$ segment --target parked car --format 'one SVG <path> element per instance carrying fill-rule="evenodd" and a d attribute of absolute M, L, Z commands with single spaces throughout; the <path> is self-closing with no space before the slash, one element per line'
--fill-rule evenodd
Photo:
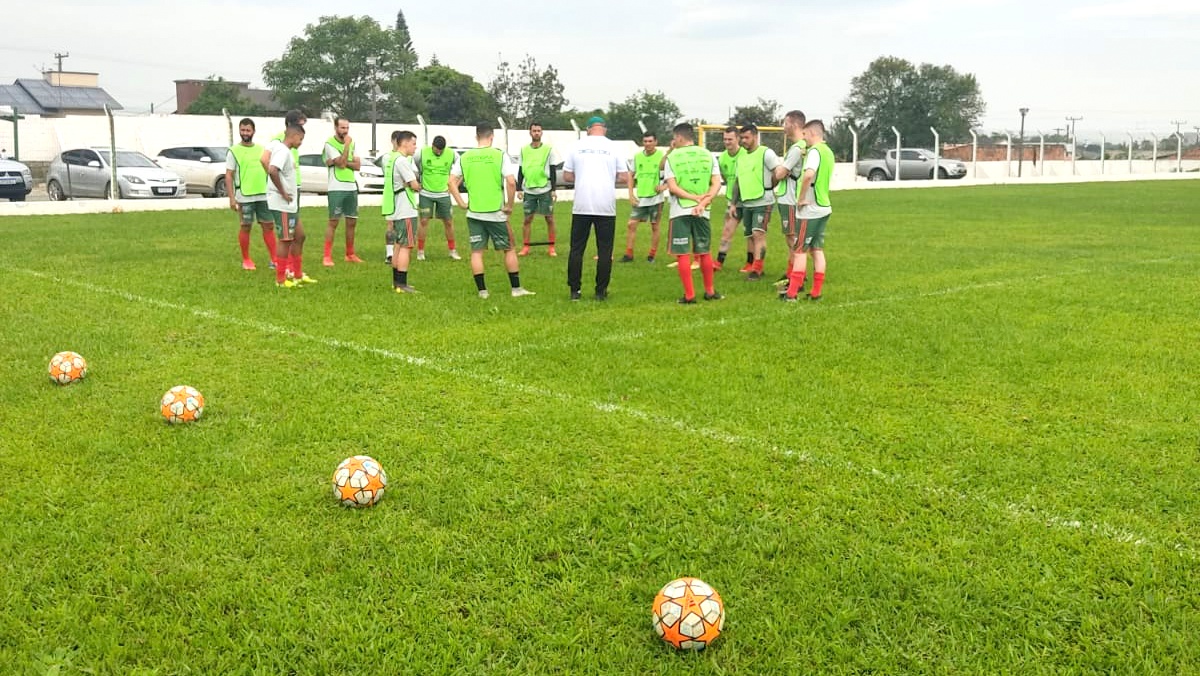
<path fill-rule="evenodd" d="M 179 174 L 185 181 L 189 192 L 196 193 L 211 197 L 227 197 L 228 190 L 225 184 L 226 162 L 229 149 L 223 146 L 185 146 L 162 149 L 155 159 L 159 166 Z"/>
<path fill-rule="evenodd" d="M 944 158 L 936 159 L 933 152 L 925 149 L 900 149 L 900 180 L 921 179 L 933 179 L 935 170 L 939 179 L 960 179 L 966 176 L 967 168 L 963 162 Z M 883 160 L 864 160 L 857 163 L 857 175 L 866 177 L 871 181 L 895 180 L 896 150 L 888 150 Z"/>
<path fill-rule="evenodd" d="M 318 153 L 300 155 L 301 191 L 322 194 L 328 193 L 328 168 L 322 155 Z M 359 193 L 382 193 L 384 183 L 383 170 L 366 158 L 362 158 L 361 169 L 355 173 Z"/>
<path fill-rule="evenodd" d="M 55 201 L 83 197 L 108 197 L 110 191 L 112 171 L 112 160 L 109 148 L 83 148 L 64 151 L 50 162 L 47 177 L 47 189 L 50 199 Z M 120 198 L 173 198 L 186 196 L 187 188 L 182 178 L 175 173 L 159 167 L 148 157 L 137 151 L 118 149 L 116 155 L 116 168 L 119 194 Z"/>
<path fill-rule="evenodd" d="M 7 199 L 11 201 L 24 201 L 33 188 L 33 181 L 30 169 L 24 164 L 14 160 L 0 159 L 0 199 Z"/>

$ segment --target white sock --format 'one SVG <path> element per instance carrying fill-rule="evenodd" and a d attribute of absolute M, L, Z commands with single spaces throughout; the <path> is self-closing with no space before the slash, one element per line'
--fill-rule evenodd
<path fill-rule="evenodd" d="M 392 257 L 393 255 L 393 251 L 394 245 L 390 244 L 386 244 L 386 253 L 387 257 Z"/>

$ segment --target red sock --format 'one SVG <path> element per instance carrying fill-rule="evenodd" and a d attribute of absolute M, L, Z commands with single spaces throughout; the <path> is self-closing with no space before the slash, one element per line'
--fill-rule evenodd
<path fill-rule="evenodd" d="M 264 229 L 262 233 L 263 240 L 267 248 L 272 262 L 277 262 L 277 243 L 275 231 L 272 229 Z"/>
<path fill-rule="evenodd" d="M 323 256 L 326 258 L 330 258 L 332 253 L 332 240 L 326 239 L 324 243 L 324 249 Z"/>
<path fill-rule="evenodd" d="M 354 242 L 348 238 L 345 244 L 345 253 L 346 257 L 351 257 L 355 256 L 355 249 Z"/>
<path fill-rule="evenodd" d="M 695 292 L 692 272 L 691 267 L 691 255 L 682 255 L 678 257 L 678 272 L 683 285 L 685 298 L 690 299 L 695 299 Z"/>
<path fill-rule="evenodd" d="M 789 282 L 787 290 L 787 295 L 789 298 L 793 298 L 797 297 L 800 288 L 803 286 L 806 274 L 806 271 L 797 271 L 793 270 L 789 275 Z"/>
<path fill-rule="evenodd" d="M 809 294 L 813 297 L 820 297 L 822 290 L 825 274 L 822 272 L 815 272 L 813 276 L 813 283 L 812 292 Z"/>
<path fill-rule="evenodd" d="M 281 284 L 285 281 L 288 268 L 287 262 L 285 260 L 275 259 L 276 265 L 275 274 L 276 272 L 276 281 Z"/>
<path fill-rule="evenodd" d="M 657 253 L 657 248 L 653 248 L 649 251 L 648 255 L 651 257 L 655 257 Z"/>
<path fill-rule="evenodd" d="M 706 253 L 698 256 L 705 292 L 710 295 L 715 294 L 714 285 L 714 264 L 711 254 Z"/>
<path fill-rule="evenodd" d="M 448 249 L 452 251 L 456 250 L 455 238 L 449 238 L 448 241 Z"/>
<path fill-rule="evenodd" d="M 631 248 L 627 248 L 625 252 L 625 255 L 632 258 L 635 251 Z"/>
<path fill-rule="evenodd" d="M 763 273 L 764 265 L 764 259 L 759 258 L 755 261 L 753 265 L 753 271 L 761 275 Z"/>
<path fill-rule="evenodd" d="M 303 277 L 302 266 L 302 257 L 298 254 L 292 254 L 289 258 L 289 267 L 291 270 L 294 278 L 298 279 Z"/>
<path fill-rule="evenodd" d="M 250 259 L 249 251 L 250 241 L 250 233 L 246 230 L 239 230 L 238 239 L 239 244 L 243 260 L 248 262 Z"/>
<path fill-rule="evenodd" d="M 423 238 L 419 238 L 418 241 L 418 251 L 424 251 L 425 249 L 425 239 Z"/>
<path fill-rule="evenodd" d="M 787 263 L 785 275 L 790 278 L 791 273 L 793 269 L 794 257 L 788 254 L 787 259 Z"/>

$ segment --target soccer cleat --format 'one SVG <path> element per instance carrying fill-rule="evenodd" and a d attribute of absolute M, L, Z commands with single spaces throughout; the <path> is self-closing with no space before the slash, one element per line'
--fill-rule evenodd
<path fill-rule="evenodd" d="M 742 267 L 739 271 L 741 273 L 751 273 L 754 269 L 754 263 L 748 263 Z"/>
<path fill-rule="evenodd" d="M 784 275 L 774 282 L 772 283 L 777 287 L 786 286 L 790 281 L 788 276 Z"/>
<path fill-rule="evenodd" d="M 365 262 L 355 254 L 351 254 L 344 257 L 345 262 L 356 263 L 360 263 Z"/>
<path fill-rule="evenodd" d="M 685 296 L 677 300 L 677 303 L 683 305 L 696 304 L 696 300 L 694 297 L 690 298 Z"/>
<path fill-rule="evenodd" d="M 310 277 L 306 274 L 303 274 L 299 279 L 295 280 L 297 284 L 318 284 L 317 280 Z"/>
<path fill-rule="evenodd" d="M 701 265 L 699 261 L 693 261 L 691 265 L 691 269 L 693 270 L 697 270 L 701 268 Z"/>
<path fill-rule="evenodd" d="M 548 256 L 551 257 L 556 257 L 557 255 L 555 247 L 552 244 L 548 249 Z"/>
<path fill-rule="evenodd" d="M 454 261 L 459 261 L 463 259 L 459 254 L 454 248 L 449 251 L 449 258 Z"/>
<path fill-rule="evenodd" d="M 654 263 L 655 261 L 655 256 L 650 254 L 647 258 L 647 262 L 650 263 Z"/>
<path fill-rule="evenodd" d="M 256 270 L 256 264 L 251 260 L 244 260 L 242 264 L 243 270 L 252 271 Z"/>
<path fill-rule="evenodd" d="M 290 279 L 286 279 L 284 282 L 275 284 L 279 288 L 285 288 L 289 289 L 298 287 L 298 283 Z"/>
<path fill-rule="evenodd" d="M 398 294 L 416 294 L 420 293 L 416 289 L 409 285 L 405 284 L 404 285 L 396 286 L 394 288 L 394 292 Z"/>
<path fill-rule="evenodd" d="M 595 300 L 603 302 L 607 300 L 608 296 L 606 291 L 597 291 L 595 294 Z"/>
<path fill-rule="evenodd" d="M 512 297 L 532 296 L 537 294 L 536 293 L 522 287 L 517 287 L 512 289 L 511 293 Z"/>
<path fill-rule="evenodd" d="M 788 296 L 786 292 L 779 293 L 779 300 L 784 302 L 793 303 L 797 302 L 797 298 L 792 296 Z"/>
<path fill-rule="evenodd" d="M 752 281 L 757 281 L 761 280 L 762 276 L 757 271 L 752 271 L 747 274 L 745 281 L 751 282 Z"/>
<path fill-rule="evenodd" d="M 722 269 L 723 265 L 720 261 L 714 259 L 713 264 L 713 270 L 715 271 L 719 271 Z"/>
<path fill-rule="evenodd" d="M 674 261 L 676 262 L 669 263 L 667 266 L 669 268 L 673 268 L 671 269 L 678 268 L 679 263 L 677 262 L 679 261 Z"/>
<path fill-rule="evenodd" d="M 269 269 L 274 270 L 276 269 L 276 264 L 274 260 L 271 260 L 269 264 Z"/>
<path fill-rule="evenodd" d="M 530 251 L 530 245 L 524 245 L 517 254 L 523 257 L 529 255 Z"/>
<path fill-rule="evenodd" d="M 479 290 L 478 293 L 479 298 L 484 299 L 488 299 L 490 295 L 488 290 L 486 289 L 482 289 L 484 290 Z"/>
<path fill-rule="evenodd" d="M 633 262 L 634 258 L 626 253 L 620 260 L 620 262 L 625 263 Z"/>
<path fill-rule="evenodd" d="M 705 292 L 704 297 L 704 301 L 714 301 L 723 300 L 724 296 L 718 292 L 714 291 L 712 294 Z"/>
<path fill-rule="evenodd" d="M 426 260 L 426 256 L 424 250 L 420 250 L 417 254 L 417 260 L 420 261 L 424 261 Z"/>
<path fill-rule="evenodd" d="M 577 290 L 570 291 L 570 301 L 579 301 L 581 298 L 581 292 Z"/>
<path fill-rule="evenodd" d="M 807 296 L 807 300 L 816 302 L 821 300 L 822 296 L 814 296 L 810 294 Z"/>
<path fill-rule="evenodd" d="M 385 257 L 385 264 L 391 265 L 392 261 L 392 257 L 393 256 L 389 255 Z"/>
<path fill-rule="evenodd" d="M 323 267 L 334 267 L 334 263 L 331 257 L 323 257 L 322 262 Z"/>

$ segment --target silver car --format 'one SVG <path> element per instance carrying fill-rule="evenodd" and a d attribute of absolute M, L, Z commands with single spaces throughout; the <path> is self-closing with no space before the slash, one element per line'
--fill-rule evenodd
<path fill-rule="evenodd" d="M 47 189 L 50 199 L 55 201 L 83 197 L 109 197 L 113 165 L 110 150 L 106 148 L 82 148 L 65 151 L 51 161 L 47 175 Z M 187 196 L 186 183 L 175 173 L 162 169 L 149 158 L 136 151 L 117 149 L 116 156 L 117 187 L 120 198 L 173 198 Z"/>
<path fill-rule="evenodd" d="M 7 159 L 0 159 L 0 199 L 7 199 L 11 201 L 24 201 L 33 188 L 33 181 L 30 169 L 22 163 Z"/>

